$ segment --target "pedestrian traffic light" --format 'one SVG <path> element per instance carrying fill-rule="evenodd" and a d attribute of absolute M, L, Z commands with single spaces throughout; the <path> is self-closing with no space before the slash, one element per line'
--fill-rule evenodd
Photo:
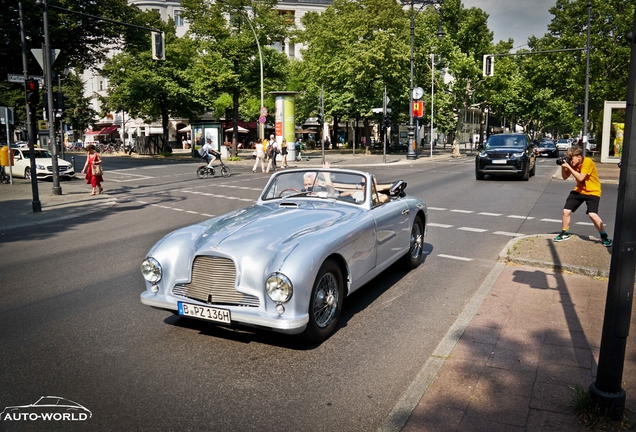
<path fill-rule="evenodd" d="M 389 114 L 386 114 L 386 112 L 383 116 L 383 126 L 386 128 L 390 128 L 391 126 L 391 122 Z"/>
<path fill-rule="evenodd" d="M 574 111 L 575 115 L 576 115 L 580 117 L 583 115 L 584 111 L 584 105 L 582 104 L 577 104 L 576 106 L 575 104 Z"/>
<path fill-rule="evenodd" d="M 155 60 L 165 60 L 165 36 L 163 32 L 151 32 L 152 57 Z"/>
<path fill-rule="evenodd" d="M 62 92 L 58 92 L 57 94 L 56 105 L 56 117 L 60 118 L 64 116 L 64 112 L 68 107 L 66 104 L 68 97 L 63 94 Z"/>
<path fill-rule="evenodd" d="M 494 76 L 494 55 L 489 54 L 485 54 L 484 56 L 483 54 L 483 76 Z"/>
<path fill-rule="evenodd" d="M 25 84 L 26 84 L 26 97 L 28 105 L 34 107 L 38 104 L 40 99 L 39 90 L 39 81 L 32 79 L 28 79 Z"/>
<path fill-rule="evenodd" d="M 320 126 L 324 125 L 324 114 L 320 113 L 319 113 L 317 117 L 317 121 Z"/>

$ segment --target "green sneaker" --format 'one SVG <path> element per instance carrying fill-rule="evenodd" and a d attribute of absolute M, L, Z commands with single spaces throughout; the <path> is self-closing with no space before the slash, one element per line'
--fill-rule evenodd
<path fill-rule="evenodd" d="M 602 242 L 603 246 L 607 247 L 611 247 L 613 243 L 612 244 L 612 240 L 608 237 L 604 238 L 606 239 L 602 239 Z"/>
<path fill-rule="evenodd" d="M 557 242 L 565 241 L 569 239 L 570 239 L 570 234 L 566 232 L 567 233 L 562 233 L 558 235 L 554 238 L 554 241 Z"/>

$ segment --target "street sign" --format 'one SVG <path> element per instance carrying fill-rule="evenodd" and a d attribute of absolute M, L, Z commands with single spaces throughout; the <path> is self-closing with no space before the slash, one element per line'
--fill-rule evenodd
<path fill-rule="evenodd" d="M 260 112 L 261 114 L 261 116 L 267 116 L 268 112 L 267 108 L 266 107 L 262 107 Z M 263 121 L 262 123 L 264 123 Z"/>
<path fill-rule="evenodd" d="M 8 80 L 8 82 L 24 84 L 24 75 L 22 74 L 7 74 Z M 40 86 L 44 85 L 42 76 L 38 76 L 30 75 L 27 78 L 36 80 L 39 82 Z"/>
<path fill-rule="evenodd" d="M 43 70 L 45 69 L 43 62 L 42 49 L 31 49 L 33 55 L 36 59 Z M 58 56 L 61 50 L 57 49 L 50 49 L 50 64 L 52 65 Z"/>
<path fill-rule="evenodd" d="M 259 122 L 263 124 L 266 122 L 266 118 L 265 116 L 261 116 L 260 118 L 259 116 Z"/>
<path fill-rule="evenodd" d="M 43 120 L 38 120 L 38 130 L 43 131 L 48 129 L 48 126 L 47 121 Z"/>

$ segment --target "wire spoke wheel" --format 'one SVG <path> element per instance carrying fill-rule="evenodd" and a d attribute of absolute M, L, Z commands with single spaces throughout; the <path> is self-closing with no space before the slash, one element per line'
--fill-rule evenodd
<path fill-rule="evenodd" d="M 326 273 L 321 279 L 318 285 L 313 301 L 313 309 L 316 325 L 321 328 L 325 328 L 330 324 L 334 317 L 338 308 L 339 296 L 337 284 L 334 275 L 330 273 Z"/>

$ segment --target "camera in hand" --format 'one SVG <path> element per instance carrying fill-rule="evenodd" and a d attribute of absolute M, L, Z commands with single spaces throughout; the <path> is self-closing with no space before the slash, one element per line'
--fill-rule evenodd
<path fill-rule="evenodd" d="M 566 162 L 569 164 L 571 164 L 571 159 L 566 157 L 561 157 L 556 160 L 556 164 L 560 166 L 564 164 Z"/>

